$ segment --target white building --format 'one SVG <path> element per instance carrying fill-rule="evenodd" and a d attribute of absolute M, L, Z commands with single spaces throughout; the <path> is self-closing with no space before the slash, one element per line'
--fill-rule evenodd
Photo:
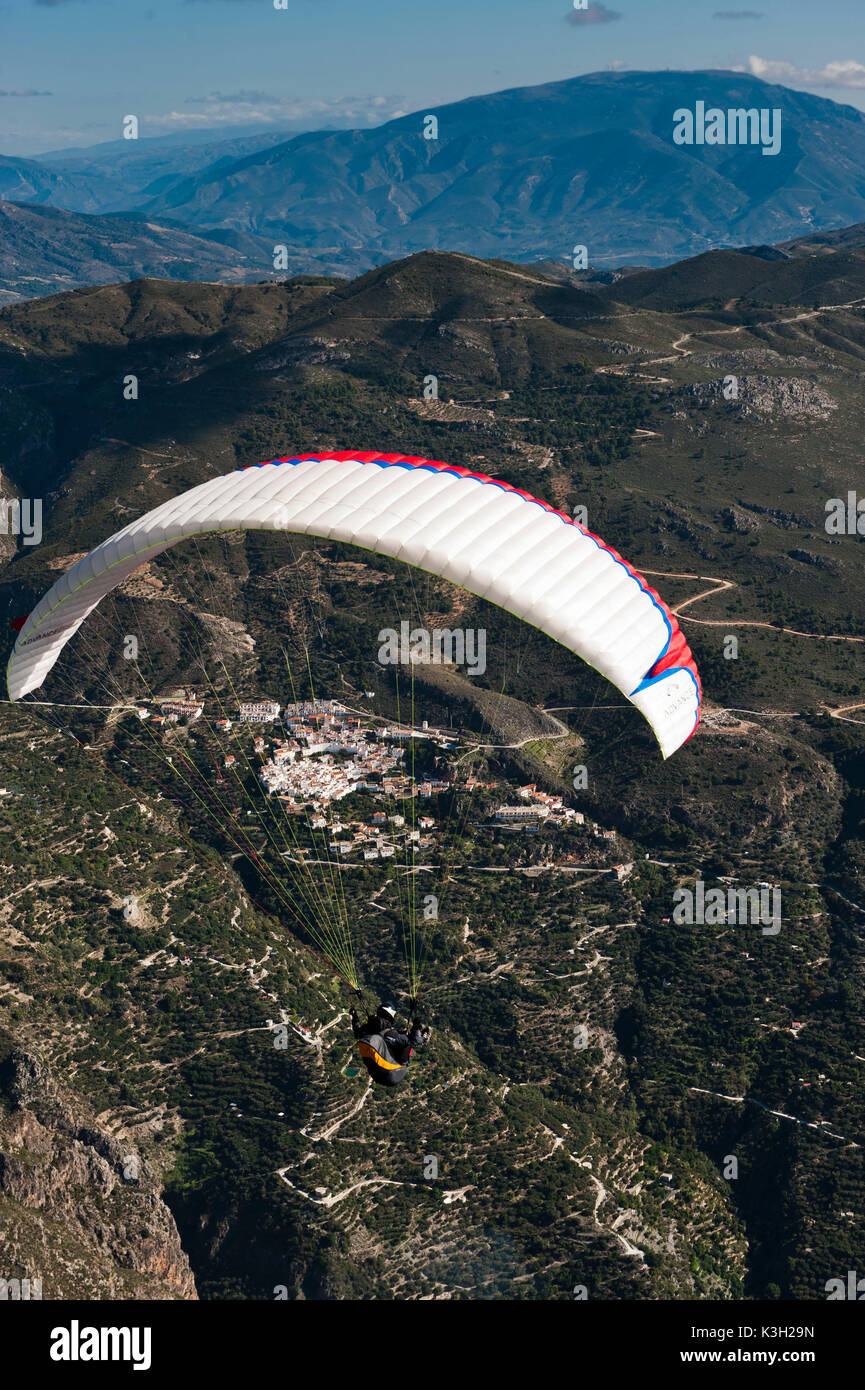
<path fill-rule="evenodd" d="M 239 716 L 240 722 L 251 723 L 261 723 L 274 722 L 279 716 L 281 705 L 275 702 L 269 701 L 243 702 L 239 707 Z"/>
<path fill-rule="evenodd" d="M 192 721 L 200 717 L 204 708 L 203 702 L 191 700 L 170 700 L 162 703 L 160 712 L 171 722 L 177 722 L 181 717 L 185 717 Z"/>
<path fill-rule="evenodd" d="M 345 706 L 334 700 L 312 700 L 310 701 L 297 702 L 286 705 L 284 715 L 285 720 L 307 718 L 318 715 L 332 715 L 345 712 Z"/>
<path fill-rule="evenodd" d="M 546 819 L 550 813 L 549 808 L 543 804 L 534 806 L 502 806 L 495 811 L 495 820 L 500 823 L 523 823 Z"/>

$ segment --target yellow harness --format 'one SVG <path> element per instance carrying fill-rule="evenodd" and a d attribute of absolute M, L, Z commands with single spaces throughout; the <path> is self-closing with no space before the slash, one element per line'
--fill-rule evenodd
<path fill-rule="evenodd" d="M 360 1055 L 385 1070 L 401 1070 L 405 1064 L 388 1061 L 367 1042 L 361 1041 L 358 1044 Z"/>

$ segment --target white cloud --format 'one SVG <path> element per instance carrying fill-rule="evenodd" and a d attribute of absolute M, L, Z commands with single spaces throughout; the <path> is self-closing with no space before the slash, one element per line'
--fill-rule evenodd
<path fill-rule="evenodd" d="M 782 60 L 769 60 L 751 54 L 745 63 L 735 66 L 735 71 L 748 73 L 766 81 L 799 87 L 865 89 L 865 65 L 851 60 L 829 62 L 819 69 L 802 68 Z"/>
<path fill-rule="evenodd" d="M 333 99 L 294 99 L 254 90 L 240 90 L 229 93 L 215 91 L 206 95 L 186 98 L 183 111 L 173 110 L 164 113 L 147 115 L 143 121 L 149 131 L 178 131 L 249 123 L 279 126 L 305 124 L 308 129 L 383 123 L 404 114 L 399 96 L 358 96 Z"/>
<path fill-rule="evenodd" d="M 255 90 L 240 90 L 233 93 L 212 92 L 207 95 L 187 98 L 185 104 L 190 105 L 219 104 L 240 104 L 244 105 L 262 102 L 270 103 L 280 100 L 270 94 Z"/>
<path fill-rule="evenodd" d="M 573 26 L 581 26 L 613 23 L 623 18 L 620 12 L 608 8 L 599 0 L 594 3 L 590 3 L 585 9 L 572 9 L 565 17 L 566 21 Z"/>

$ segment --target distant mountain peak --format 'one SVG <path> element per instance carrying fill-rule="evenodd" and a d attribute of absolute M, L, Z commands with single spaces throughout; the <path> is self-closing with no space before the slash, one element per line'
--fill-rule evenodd
<path fill-rule="evenodd" d="M 746 73 L 720 70 L 592 72 L 548 84 L 489 93 L 402 116 L 370 129 L 313 131 L 288 137 L 274 132 L 186 148 L 156 143 L 146 158 L 107 160 L 86 151 L 52 164 L 0 158 L 0 197 L 96 214 L 124 212 L 235 247 L 250 259 L 250 274 L 272 275 L 273 247 L 285 247 L 287 272 L 350 276 L 427 249 L 532 264 L 548 260 L 566 269 L 581 245 L 597 277 L 627 265 L 660 266 L 714 249 L 774 247 L 865 221 L 865 113 L 811 93 L 795 91 Z M 761 119 L 779 112 L 775 157 L 760 158 Z M 676 143 L 676 122 L 683 112 L 694 112 L 693 143 Z M 425 139 L 425 115 L 438 121 L 437 139 Z M 724 117 L 724 143 L 712 137 Z"/>
<path fill-rule="evenodd" d="M 308 268 L 353 273 L 426 247 L 518 261 L 558 260 L 583 243 L 597 269 L 625 263 L 660 264 L 723 245 L 773 243 L 824 227 L 865 220 L 865 115 L 855 109 L 734 71 L 596 72 L 540 86 L 511 89 L 430 108 L 438 122 L 438 139 L 424 139 L 424 110 L 368 130 L 309 133 L 175 182 L 144 206 L 192 225 L 268 236 L 308 259 Z M 759 160 L 759 150 L 739 144 L 674 143 L 674 116 L 680 109 L 695 110 L 699 101 L 705 110 L 781 111 L 777 157 Z"/>

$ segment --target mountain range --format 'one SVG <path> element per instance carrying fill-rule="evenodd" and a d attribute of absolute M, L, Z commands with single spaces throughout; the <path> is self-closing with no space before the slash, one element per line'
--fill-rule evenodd
<path fill-rule="evenodd" d="M 717 248 L 819 236 L 865 220 L 865 115 L 856 109 L 731 71 L 599 72 L 551 84 L 482 95 L 363 130 L 326 130 L 289 135 L 272 131 L 188 143 L 155 141 L 127 142 L 33 160 L 0 158 L 0 196 L 93 215 L 125 213 L 232 245 L 250 258 L 263 279 L 273 274 L 273 246 L 285 246 L 287 272 L 356 275 L 381 263 L 425 249 L 450 250 L 526 263 L 551 260 L 570 265 L 574 246 L 585 245 L 590 265 L 605 272 L 623 264 L 657 266 Z M 780 150 L 770 158 L 753 145 L 675 144 L 674 112 L 696 109 L 698 101 L 723 111 L 743 109 L 782 113 Z M 27 295 L 50 279 L 22 261 L 18 288 L 7 282 L 7 295 Z M 187 246 L 188 278 L 211 278 L 213 252 L 206 247 L 197 266 Z M 81 246 L 77 284 L 93 283 L 93 257 Z M 425 139 L 426 115 L 437 117 L 437 139 Z M 3 240 L 15 250 L 15 229 L 7 225 Z M 129 258 L 126 275 L 137 274 L 141 259 Z"/>
<path fill-rule="evenodd" d="M 311 133 L 241 159 L 227 167 L 202 171 L 165 189 L 145 204 L 146 209 L 199 225 L 265 233 L 308 248 L 319 263 L 339 257 L 350 270 L 425 248 L 459 250 L 522 261 L 568 256 L 574 244 L 586 244 L 592 264 L 611 265 L 624 261 L 659 264 L 725 244 L 771 241 L 862 219 L 865 208 L 865 114 L 744 75 L 719 72 L 596 73 L 541 87 L 517 89 L 458 102 L 438 112 L 438 140 L 424 139 L 422 113 L 400 118 L 372 131 Z M 752 146 L 675 146 L 673 114 L 701 100 L 710 107 L 782 110 L 782 143 L 779 155 L 767 158 Z"/>

